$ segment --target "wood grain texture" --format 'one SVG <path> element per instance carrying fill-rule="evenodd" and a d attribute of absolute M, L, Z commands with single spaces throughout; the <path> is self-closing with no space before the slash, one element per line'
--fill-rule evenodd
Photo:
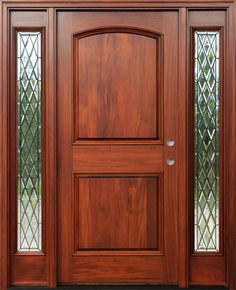
<path fill-rule="evenodd" d="M 138 35 L 138 30 L 132 33 L 131 31 L 123 32 L 118 29 L 110 30 L 112 31 L 98 31 L 96 34 L 75 38 L 74 64 L 75 81 L 74 88 L 76 92 L 74 112 L 75 132 L 75 139 L 98 138 L 115 139 L 124 138 L 157 138 L 159 134 L 158 129 L 159 124 L 158 105 L 158 79 L 162 77 L 163 71 L 157 71 L 158 67 L 157 57 L 158 51 L 158 39 L 143 35 Z"/>
<path fill-rule="evenodd" d="M 119 283 L 130 281 L 135 278 L 139 281 L 154 282 L 177 283 L 177 263 L 173 263 L 173 257 L 177 252 L 178 228 L 178 219 L 177 166 L 169 167 L 166 163 L 166 158 L 177 158 L 178 136 L 178 94 L 175 98 L 178 87 L 178 22 L 177 12 L 136 11 L 135 12 L 123 11 L 98 12 L 94 11 L 84 12 L 75 11 L 65 12 L 60 11 L 58 15 L 58 89 L 58 172 L 59 240 L 58 271 L 59 283 L 78 283 L 82 282 Z M 74 120 L 72 114 L 74 109 L 73 98 L 73 46 L 72 38 L 93 30 L 113 29 L 122 30 L 118 38 L 118 32 L 108 36 L 99 36 L 87 37 L 86 44 L 94 44 L 106 65 L 113 74 L 115 59 L 111 56 L 112 61 L 108 64 L 111 48 L 114 41 L 124 57 L 126 51 L 132 64 L 132 58 L 131 47 L 136 56 L 139 44 L 142 52 L 145 44 L 154 51 L 153 38 L 127 35 L 127 31 L 151 31 L 152 35 L 163 35 L 165 52 L 160 55 L 163 63 L 163 102 L 160 108 L 164 121 L 163 125 L 165 138 L 173 138 L 176 142 L 174 147 L 167 147 L 163 142 L 155 143 L 151 140 L 146 140 L 144 144 L 137 140 L 127 143 L 103 139 L 102 143 L 91 139 L 85 143 L 79 142 L 74 142 L 73 133 Z M 148 212 L 141 207 L 141 200 L 146 201 L 144 190 L 135 183 L 132 187 L 134 198 L 134 203 L 131 210 L 127 203 L 127 199 L 132 193 L 121 193 L 126 187 L 123 180 L 115 190 L 114 185 L 104 181 L 101 177 L 108 174 L 126 176 L 127 181 L 132 176 L 142 176 L 163 174 L 163 197 L 162 206 L 163 218 L 162 222 L 165 229 L 162 238 L 161 252 L 143 248 L 152 246 L 155 232 L 152 228 L 152 237 L 145 236 L 144 232 L 150 231 L 142 225 L 142 231 L 138 233 L 137 225 L 132 221 L 128 231 L 124 221 L 127 217 L 141 219 L 139 211 L 143 212 L 143 220 L 151 216 L 155 211 L 151 206 Z M 77 225 L 73 225 L 73 175 L 78 174 L 83 175 L 90 174 L 99 176 L 97 183 L 92 186 L 91 194 L 87 186 L 80 188 L 79 198 L 86 207 L 78 212 L 79 220 L 83 220 L 83 235 L 79 236 L 80 232 Z M 91 78 L 94 82 L 91 86 L 95 92 L 100 89 L 97 81 L 102 75 L 103 87 L 110 88 L 111 74 L 105 74 L 98 69 L 96 78 Z M 138 62 L 128 68 L 128 72 L 137 75 L 142 75 L 144 66 L 141 60 L 142 65 Z M 127 129 L 132 123 L 132 118 L 138 118 L 130 113 L 133 109 L 136 113 L 136 104 L 123 103 L 123 111 L 128 110 L 131 123 L 127 122 Z M 92 246 L 94 249 L 79 250 L 75 253 L 73 236 L 78 231 L 79 244 L 85 247 Z M 151 83 L 143 76 L 146 81 L 137 84 L 142 92 L 149 92 Z M 128 237 L 128 242 L 119 237 L 114 227 L 120 227 Z M 132 125 L 128 130 L 127 138 L 137 136 L 136 127 Z M 136 93 L 136 82 L 130 82 L 129 92 L 140 98 Z M 95 228 L 99 231 L 87 240 L 82 237 Z M 93 56 L 89 59 L 85 51 L 83 57 L 96 64 L 98 60 Z M 113 202 L 119 199 L 126 211 Z M 122 82 L 118 81 L 116 85 L 123 93 Z M 107 221 L 105 217 L 110 210 L 112 219 Z M 114 111 L 120 112 L 119 104 L 115 103 Z M 118 263 L 123 268 L 118 271 L 113 263 Z M 93 213 L 90 217 L 87 208 L 92 207 Z M 149 99 L 153 96 L 148 93 L 144 97 Z M 111 250 L 104 248 L 110 245 L 115 248 Z M 138 250 L 131 250 L 133 246 L 142 248 Z M 115 74 L 114 85 L 119 76 Z M 150 101 L 143 98 L 144 105 Z M 97 123 L 98 129 L 104 126 Z M 78 42 L 86 40 L 83 36 Z M 154 58 L 156 67 L 158 58 Z M 146 119 L 150 125 L 150 120 L 150 116 Z M 106 193 L 109 187 L 112 193 Z M 100 245 L 103 249 L 95 250 Z M 107 94 L 105 90 L 99 93 Z M 132 239 L 130 233 L 135 233 Z M 125 251 L 122 247 L 129 247 Z M 97 258 L 102 255 L 103 260 Z M 142 273 L 139 280 L 138 273 Z M 126 66 L 125 61 L 121 65 Z M 123 102 L 123 96 L 119 96 Z M 106 226 L 108 232 L 104 232 Z M 125 263 L 130 266 L 126 268 Z M 153 271 L 149 272 L 152 267 Z"/>
<path fill-rule="evenodd" d="M 49 8 L 47 16 L 48 16 L 47 45 L 48 48 L 47 53 L 48 53 L 47 57 L 48 61 L 46 62 L 47 70 L 47 82 L 48 80 L 46 106 L 47 110 L 46 115 L 47 121 L 45 127 L 46 131 L 47 153 L 46 159 L 47 163 L 46 180 L 47 184 L 46 186 L 48 194 L 47 195 L 46 207 L 47 211 L 46 213 L 47 225 L 46 223 L 47 236 L 46 245 L 48 257 L 47 262 L 47 283 L 50 288 L 53 288 L 57 286 L 57 153 L 56 148 L 57 148 L 56 111 L 57 104 L 56 95 L 56 12 L 54 8 Z"/>
<path fill-rule="evenodd" d="M 10 255 L 8 246 L 10 241 L 8 233 L 9 231 L 8 209 L 9 205 L 8 184 L 8 160 L 7 156 L 8 150 L 8 141 L 6 137 L 8 133 L 7 127 L 8 109 L 8 100 L 7 96 L 8 88 L 8 82 L 7 84 L 9 69 L 7 58 L 9 42 L 8 44 L 8 20 L 7 9 L 1 4 L 1 17 L 3 25 L 1 31 L 2 39 L 2 43 L 6 44 L 5 46 L 1 46 L 2 51 L 2 55 L 0 57 L 2 63 L 1 70 L 1 80 L 2 94 L 0 110 L 1 114 L 0 115 L 1 125 L 0 129 L 1 139 L 1 165 L 0 169 L 1 175 L 1 193 L 0 191 L 1 199 L 0 203 L 1 205 L 1 221 L 0 219 L 1 228 L 0 239 L 1 237 L 0 246 L 1 246 L 0 251 L 1 275 L 0 273 L 1 278 L 0 285 L 2 289 L 6 289 L 9 283 L 9 257 Z"/>
<path fill-rule="evenodd" d="M 178 279 L 180 287 L 185 287 L 190 279 L 191 284 L 221 284 L 223 280 L 228 281 L 231 289 L 236 289 L 236 279 L 235 220 L 235 137 L 235 114 L 236 110 L 234 81 L 235 77 L 235 23 L 236 7 L 233 0 L 175 0 L 171 2 L 164 0 L 151 2 L 139 0 L 132 1 L 79 1 L 51 0 L 43 1 L 33 0 L 27 1 L 13 0 L 1 1 L 0 18 L 2 38 L 0 49 L 0 64 L 1 74 L 0 89 L 2 93 L 0 109 L 0 156 L 0 288 L 4 290 L 10 285 L 11 271 L 13 271 L 12 284 L 17 285 L 48 285 L 52 287 L 56 285 L 57 266 L 59 283 L 107 283 L 124 281 L 128 283 L 177 283 Z M 71 85 L 72 75 L 71 34 L 112 25 L 119 26 L 131 26 L 141 29 L 145 28 L 164 34 L 165 49 L 164 78 L 164 98 L 163 102 L 165 106 L 163 139 L 158 144 L 153 141 L 131 140 L 126 143 L 115 140 L 108 141 L 82 140 L 72 146 L 74 136 L 71 105 L 73 92 Z M 55 178 L 54 165 L 57 158 L 58 172 L 57 179 L 48 183 L 50 191 L 57 193 L 59 209 L 58 219 L 56 223 L 55 214 L 57 203 L 55 194 L 48 197 L 49 206 L 48 211 L 48 236 L 55 238 L 47 241 L 47 255 L 32 260 L 28 257 L 15 257 L 12 266 L 9 231 L 12 218 L 9 214 L 10 202 L 9 178 L 11 174 L 8 157 L 11 153 L 9 146 L 9 125 L 9 93 L 11 86 L 9 79 L 9 13 L 14 13 L 13 24 L 26 27 L 41 27 L 40 15 L 49 13 L 47 18 L 49 29 L 48 77 L 50 81 L 48 92 L 49 100 L 48 123 L 48 147 L 52 150 L 48 154 L 50 162 L 48 178 Z M 187 145 L 187 135 L 185 130 L 187 125 L 186 115 L 189 108 L 185 83 L 185 46 L 187 25 L 204 27 L 226 25 L 225 18 L 220 24 L 221 13 L 227 15 L 227 24 L 224 33 L 227 38 L 226 51 L 228 52 L 225 78 L 227 101 L 225 105 L 227 134 L 226 141 L 228 151 L 225 164 L 229 198 L 225 206 L 226 213 L 224 226 L 231 229 L 225 238 L 225 247 L 224 255 L 220 257 L 194 257 L 188 266 L 186 255 L 188 242 L 186 212 L 183 204 L 186 204 L 188 182 Z M 71 257 L 74 249 L 71 245 L 73 230 L 68 224 L 72 219 L 72 193 L 74 172 L 96 174 L 136 174 L 164 172 L 164 194 L 163 201 L 164 207 L 170 205 L 169 211 L 165 211 L 163 223 L 166 236 L 163 246 L 166 254 L 141 251 L 139 257 L 131 250 L 125 252 L 118 249 L 112 256 L 107 250 L 101 254 L 91 251 Z M 79 9 L 83 10 L 57 23 L 59 28 L 59 38 L 56 44 L 55 17 L 52 6 L 60 11 Z M 178 8 L 183 8 L 179 12 L 179 32 L 175 28 L 176 23 L 166 9 L 175 10 L 177 15 Z M 59 46 L 57 94 L 56 89 L 55 67 L 56 59 L 55 47 L 58 43 L 63 45 Z M 177 170 L 169 169 L 165 162 L 171 155 L 179 165 Z M 177 145 L 174 149 L 162 145 L 168 137 L 174 137 Z M 55 127 L 55 110 L 58 105 L 58 136 Z M 58 221 L 58 244 L 56 244 L 55 233 Z M 173 262 L 174 258 L 179 260 L 179 271 Z M 55 257 L 56 247 L 58 247 L 58 266 Z M 175 193 L 179 181 L 179 196 Z M 22 268 L 26 279 L 22 280 L 21 273 Z M 179 51 L 173 42 L 179 42 Z M 179 89 L 180 104 L 176 96 Z M 154 11 L 166 8 L 162 13 Z M 227 266 L 225 258 L 228 254 L 229 258 Z M 228 267 L 229 276 L 223 269 Z M 180 69 L 175 71 L 177 61 Z M 177 89 L 178 72 L 180 84 Z M 179 120 L 175 115 L 179 110 Z M 58 142 L 58 152 L 54 147 Z M 175 206 L 179 201 L 179 211 Z M 67 26 L 65 30 L 61 29 L 63 25 Z M 190 19 L 189 14 L 196 14 Z M 47 265 L 42 260 L 47 259 Z M 178 239 L 179 245 L 175 246 Z M 178 119 L 179 123 L 173 121 Z"/>
<path fill-rule="evenodd" d="M 124 281 L 124 283 L 146 283 L 167 284 L 171 284 L 176 283 L 174 277 L 168 276 L 164 261 L 164 257 L 159 256 L 148 256 L 149 263 L 146 262 L 147 258 L 145 255 L 135 256 L 132 257 L 123 255 L 124 256 L 98 256 L 90 257 L 86 256 L 74 257 L 72 259 L 72 282 L 75 283 L 79 282 L 82 283 L 110 283 L 111 280 L 114 283 L 120 283 L 120 281 Z"/>
<path fill-rule="evenodd" d="M 158 233 L 161 229 L 159 223 L 158 212 L 160 208 L 158 204 L 159 189 L 157 177 L 121 176 L 90 176 L 92 177 L 75 176 L 75 220 L 76 250 L 103 249 L 112 250 L 117 249 L 154 249 L 158 250 Z"/>
<path fill-rule="evenodd" d="M 162 172 L 164 169 L 163 150 L 162 146 L 152 146 L 154 145 L 146 146 L 131 146 L 119 145 L 113 146 L 109 145 L 105 146 L 100 146 L 88 145 L 86 146 L 73 146 L 72 151 L 73 161 L 72 167 L 74 172 L 134 172 L 138 171 L 147 172 Z"/>
<path fill-rule="evenodd" d="M 236 168 L 235 163 L 236 157 L 236 153 L 234 149 L 236 146 L 236 125 L 235 118 L 236 114 L 235 89 L 235 80 L 236 76 L 235 65 L 231 65 L 235 62 L 235 51 L 236 47 L 235 43 L 236 31 L 236 4 L 235 4 L 229 8 L 227 15 L 228 20 L 227 23 L 228 30 L 227 37 L 227 49 L 226 72 L 227 76 L 225 90 L 226 88 L 227 101 L 225 108 L 225 112 L 227 112 L 226 118 L 226 142 L 227 146 L 226 157 L 227 174 L 226 174 L 228 186 L 228 201 L 225 208 L 227 212 L 226 217 L 227 219 L 225 225 L 226 226 L 228 235 L 227 235 L 225 243 L 227 247 L 226 250 L 227 250 L 226 254 L 228 258 L 226 267 L 228 268 L 227 275 L 227 279 L 230 289 L 236 289 L 236 218 L 236 196 L 235 192 L 236 184 Z"/>
<path fill-rule="evenodd" d="M 47 278 L 47 272 L 46 261 L 45 256 L 41 255 L 35 256 L 37 255 L 17 255 L 12 258 L 11 277 L 11 285 L 41 285 L 43 286 L 48 285 Z"/>
<path fill-rule="evenodd" d="M 182 289 L 188 286 L 189 262 L 189 223 L 188 219 L 189 209 L 188 184 L 189 178 L 188 163 L 185 161 L 188 160 L 188 142 L 189 138 L 188 133 L 188 122 L 189 104 L 188 91 L 187 84 L 188 74 L 187 65 L 188 61 L 187 34 L 187 18 L 188 16 L 186 8 L 181 8 L 179 14 L 179 62 L 179 110 L 179 151 L 178 155 L 179 169 L 180 174 L 179 175 L 179 232 L 182 232 L 179 236 L 179 247 L 178 251 L 179 255 L 179 285 Z"/>
<path fill-rule="evenodd" d="M 225 260 L 224 256 L 219 256 L 215 255 L 211 256 L 206 254 L 206 255 L 202 256 L 200 255 L 196 255 L 191 257 L 191 261 L 189 273 L 190 277 L 189 276 L 190 284 L 193 285 L 226 285 L 226 277 L 225 264 Z"/>

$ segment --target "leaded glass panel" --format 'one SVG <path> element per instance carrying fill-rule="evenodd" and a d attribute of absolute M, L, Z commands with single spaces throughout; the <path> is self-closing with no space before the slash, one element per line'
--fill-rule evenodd
<path fill-rule="evenodd" d="M 18 99 L 18 121 L 17 125 L 18 137 L 17 156 L 18 154 L 18 186 L 17 190 L 18 200 L 18 239 L 17 251 L 42 251 L 42 132 L 41 101 L 42 95 L 41 91 L 42 87 L 41 74 L 41 32 L 17 32 L 17 77 Z"/>
<path fill-rule="evenodd" d="M 194 231 L 195 235 L 194 240 L 194 250 L 197 252 L 207 251 L 214 252 L 219 252 L 219 75 L 220 66 L 219 39 L 219 31 L 195 31 L 194 35 L 195 45 L 194 77 L 195 81 L 195 172 L 194 211 Z"/>

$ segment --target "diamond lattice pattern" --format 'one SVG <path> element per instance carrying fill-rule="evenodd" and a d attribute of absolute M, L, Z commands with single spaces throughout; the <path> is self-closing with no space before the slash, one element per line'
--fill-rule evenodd
<path fill-rule="evenodd" d="M 195 240 L 195 251 L 211 251 L 215 252 L 219 251 L 219 66 L 219 32 L 203 32 L 197 31 L 195 34 Z"/>
<path fill-rule="evenodd" d="M 42 246 L 42 207 L 42 185 L 41 162 L 41 85 L 41 32 L 17 32 L 17 71 L 18 93 L 18 247 L 18 251 L 40 251 Z"/>

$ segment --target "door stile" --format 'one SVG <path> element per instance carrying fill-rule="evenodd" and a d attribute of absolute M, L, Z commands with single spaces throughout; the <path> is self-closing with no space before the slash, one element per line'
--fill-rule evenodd
<path fill-rule="evenodd" d="M 46 135 L 48 136 L 46 140 L 47 144 L 47 148 L 48 172 L 48 192 L 51 193 L 47 195 L 47 205 L 48 203 L 47 212 L 48 221 L 47 234 L 48 238 L 46 242 L 47 242 L 48 255 L 47 267 L 48 285 L 51 289 L 57 286 L 57 174 L 56 170 L 57 166 L 57 143 L 56 120 L 56 110 L 57 106 L 56 99 L 56 13 L 54 8 L 49 8 L 47 14 L 48 18 L 48 22 L 47 27 L 48 27 L 47 36 L 48 34 L 47 41 L 48 41 L 47 60 L 48 60 L 46 64 L 47 68 L 48 78 L 47 95 L 48 97 L 46 101 L 47 115 L 46 130 L 48 134 Z"/>
<path fill-rule="evenodd" d="M 236 87 L 235 83 L 236 75 L 235 68 L 236 70 L 235 61 L 235 47 L 236 49 L 235 43 L 236 31 L 235 27 L 236 23 L 236 2 L 229 7 L 227 14 L 228 37 L 227 41 L 228 47 L 228 52 L 227 65 L 226 65 L 228 76 L 227 83 L 226 87 L 228 96 L 230 96 L 226 108 L 228 117 L 227 130 L 227 138 L 226 142 L 227 152 L 227 161 L 228 159 L 227 168 L 228 195 L 227 212 L 227 241 L 228 259 L 226 267 L 227 267 L 227 273 L 230 289 L 236 289 L 236 247 L 235 249 L 236 241 L 236 194 L 235 190 L 236 186 L 236 165 L 236 150 L 235 152 L 236 144 L 236 124 L 235 120 L 236 112 L 236 108 L 235 91 Z"/>
<path fill-rule="evenodd" d="M 179 251 L 178 255 L 179 259 L 179 287 L 185 288 L 188 287 L 188 260 L 189 254 L 188 247 L 189 243 L 188 226 L 188 161 L 188 148 L 187 144 L 188 136 L 188 121 L 187 123 L 188 115 L 188 105 L 187 82 L 187 61 L 188 57 L 187 50 L 187 8 L 180 8 L 179 13 L 179 139 L 179 150 L 178 154 L 179 172 L 179 186 L 178 190 L 179 198 L 179 214 L 178 212 L 179 220 Z"/>
<path fill-rule="evenodd" d="M 8 39 L 9 23 L 8 10 L 6 6 L 1 3 L 1 12 L 2 28 L 1 32 L 2 40 L 1 52 L 2 84 L 2 102 L 0 107 L 1 123 L 1 155 L 1 169 L 0 167 L 1 175 L 1 189 L 0 193 L 1 199 L 1 235 L 0 233 L 1 241 L 1 250 L 0 254 L 1 268 L 1 282 L 0 286 L 4 289 L 6 289 L 9 283 L 9 271 L 10 267 L 9 254 L 9 235 L 10 223 L 8 217 L 9 203 L 8 186 L 9 188 L 8 180 L 9 176 L 8 159 L 8 111 L 8 74 L 9 70 L 8 59 Z"/>

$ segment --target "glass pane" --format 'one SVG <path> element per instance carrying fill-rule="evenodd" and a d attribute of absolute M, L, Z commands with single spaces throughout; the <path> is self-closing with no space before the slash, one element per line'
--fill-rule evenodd
<path fill-rule="evenodd" d="M 17 32 L 17 76 L 18 98 L 18 120 L 17 124 L 18 134 L 18 199 L 18 240 L 17 251 L 42 251 L 42 152 L 41 148 L 42 138 L 41 100 L 41 32 Z"/>
<path fill-rule="evenodd" d="M 194 194 L 195 210 L 194 214 L 195 242 L 194 249 L 198 252 L 208 251 L 215 252 L 219 252 L 219 67 L 219 31 L 196 31 L 195 34 L 195 121 L 195 190 Z"/>

